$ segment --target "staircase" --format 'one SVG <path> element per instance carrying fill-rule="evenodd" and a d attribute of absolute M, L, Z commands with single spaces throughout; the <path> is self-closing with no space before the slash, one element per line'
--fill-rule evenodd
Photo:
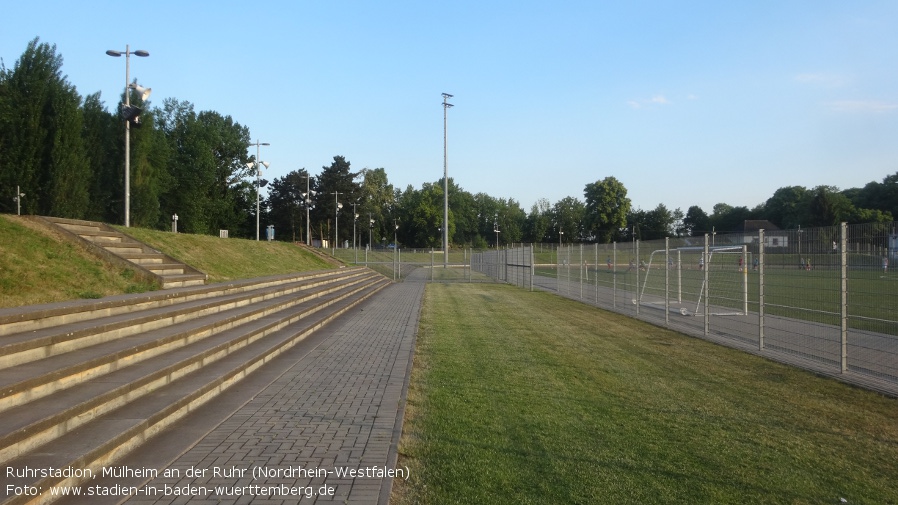
<path fill-rule="evenodd" d="M 83 484 L 127 454 L 301 340 L 389 284 L 386 278 L 366 268 L 348 268 L 243 281 L 12 309 L 0 309 L 0 461 L 6 469 L 0 476 L 0 504 L 43 503 L 54 501 L 50 489 Z"/>
<path fill-rule="evenodd" d="M 152 279 L 163 289 L 188 286 L 203 285 L 207 279 L 205 274 L 158 251 L 103 223 L 51 217 L 38 217 L 37 219 L 54 227 L 73 239 L 78 240 L 93 252 L 112 262 L 122 263 Z"/>

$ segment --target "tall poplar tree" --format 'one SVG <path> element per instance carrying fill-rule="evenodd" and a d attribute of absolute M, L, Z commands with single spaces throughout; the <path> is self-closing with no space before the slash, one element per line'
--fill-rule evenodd
<path fill-rule="evenodd" d="M 90 170 L 82 138 L 83 120 L 79 94 L 61 73 L 63 58 L 56 53 L 56 46 L 40 42 L 35 37 L 12 68 L 0 67 L 0 138 L 4 139 L 0 145 L 0 187 L 14 188 L 18 185 L 26 197 L 22 200 L 23 212 L 66 217 L 81 218 L 88 213 Z M 4 207 L 9 207 L 10 198 L 1 198 Z"/>

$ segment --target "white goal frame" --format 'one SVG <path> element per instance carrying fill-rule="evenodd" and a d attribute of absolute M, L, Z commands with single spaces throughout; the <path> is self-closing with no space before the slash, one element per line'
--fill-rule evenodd
<path fill-rule="evenodd" d="M 639 294 L 639 301 L 643 299 L 653 262 L 654 254 L 659 253 L 664 253 L 664 257 L 668 259 L 668 254 L 676 253 L 676 260 L 668 263 L 673 263 L 676 273 L 676 302 L 682 306 L 671 310 L 685 316 L 702 316 L 705 312 L 701 310 L 703 297 L 708 300 L 708 275 L 703 276 L 701 286 L 694 310 L 690 311 L 683 305 L 682 286 L 682 252 L 699 252 L 702 256 L 703 269 L 710 268 L 712 258 L 714 253 L 725 254 L 737 254 L 743 257 L 741 269 L 742 279 L 741 299 L 742 303 L 742 311 L 726 311 L 710 312 L 709 315 L 720 316 L 742 316 L 748 314 L 748 279 L 747 274 L 751 259 L 751 253 L 747 251 L 747 246 L 709 246 L 707 250 L 708 257 L 704 259 L 705 247 L 683 247 L 672 249 L 660 249 L 652 251 L 646 267 L 645 276 Z M 639 303 L 644 306 L 655 307 L 654 303 Z M 664 296 L 670 296 L 669 292 Z"/>

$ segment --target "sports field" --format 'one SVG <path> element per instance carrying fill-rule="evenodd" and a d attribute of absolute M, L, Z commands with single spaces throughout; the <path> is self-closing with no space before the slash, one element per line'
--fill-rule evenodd
<path fill-rule="evenodd" d="M 394 503 L 791 503 L 898 503 L 898 401 L 760 358 L 542 292 L 530 292 L 498 284 L 430 284 L 427 289 L 410 388 L 399 465 L 411 468 L 411 480 L 394 484 Z"/>

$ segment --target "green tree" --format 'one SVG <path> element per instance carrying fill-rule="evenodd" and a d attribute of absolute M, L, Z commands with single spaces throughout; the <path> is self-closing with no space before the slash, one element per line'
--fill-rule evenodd
<path fill-rule="evenodd" d="M 734 207 L 724 203 L 719 203 L 714 206 L 712 215 L 710 217 L 710 223 L 713 230 L 717 233 L 729 233 L 738 231 L 742 229 L 745 220 L 753 218 L 748 208 L 744 206 Z"/>
<path fill-rule="evenodd" d="M 845 222 L 849 221 L 850 217 L 855 214 L 856 210 L 847 197 L 839 192 L 836 188 L 829 186 L 818 186 L 812 190 L 812 196 L 810 202 L 810 226 L 836 226 L 841 222 Z"/>
<path fill-rule="evenodd" d="M 674 227 L 675 221 L 673 213 L 663 204 L 659 204 L 656 208 L 644 214 L 644 220 L 641 224 L 641 240 L 655 240 L 664 238 L 674 234 Z"/>
<path fill-rule="evenodd" d="M 22 202 L 25 212 L 80 219 L 88 213 L 90 169 L 82 137 L 83 118 L 80 106 L 80 97 L 61 71 L 63 59 L 56 51 L 56 46 L 40 42 L 37 37 L 29 42 L 25 51 L 12 68 L 0 67 L 0 146 L 0 188 L 14 188 L 18 185 L 26 195 Z M 12 210 L 11 198 L 0 198 L 3 207 Z"/>
<path fill-rule="evenodd" d="M 443 184 L 439 183 L 425 183 L 420 190 L 415 190 L 410 184 L 398 199 L 395 216 L 400 227 L 400 241 L 407 247 L 427 247 L 440 248 L 442 244 L 442 236 L 441 229 L 443 217 Z M 392 220 L 390 220 L 388 233 L 383 234 L 392 240 Z M 450 210 L 450 236 L 452 236 L 452 216 Z"/>
<path fill-rule="evenodd" d="M 897 173 L 886 176 L 881 183 L 875 182 L 870 182 L 862 188 L 855 191 L 847 191 L 842 193 L 850 198 L 855 207 L 862 209 L 878 210 L 889 214 L 894 217 L 898 217 L 898 171 Z"/>
<path fill-rule="evenodd" d="M 117 116 L 108 112 L 101 101 L 99 92 L 86 97 L 82 106 L 84 119 L 84 143 L 92 147 L 86 151 L 91 171 L 89 189 L 91 200 L 85 217 L 91 220 L 113 223 L 123 223 L 123 142 L 122 137 L 124 128 Z"/>
<path fill-rule="evenodd" d="M 551 212 L 551 205 L 548 199 L 543 198 L 538 200 L 531 207 L 530 213 L 527 216 L 525 228 L 524 240 L 528 242 L 535 243 L 545 242 L 551 226 L 552 221 Z"/>
<path fill-rule="evenodd" d="M 764 204 L 764 217 L 783 229 L 794 229 L 803 224 L 807 226 L 810 222 L 809 210 L 810 194 L 807 189 L 801 186 L 780 187 Z"/>
<path fill-rule="evenodd" d="M 375 238 L 386 236 L 388 228 L 393 226 L 392 221 L 391 209 L 396 208 L 396 190 L 389 182 L 385 168 L 367 169 L 361 171 L 362 180 L 360 190 L 361 190 L 358 208 L 360 216 L 358 222 L 359 242 L 368 245 L 370 234 L 370 240 L 376 243 Z M 374 220 L 373 227 L 370 221 Z"/>
<path fill-rule="evenodd" d="M 331 165 L 322 167 L 322 172 L 315 180 L 315 189 L 317 193 L 313 222 L 317 226 L 319 235 L 333 241 L 335 232 L 339 233 L 338 241 L 340 244 L 349 239 L 352 232 L 352 202 L 361 203 L 362 192 L 355 180 L 359 174 L 351 171 L 350 163 L 342 156 L 334 156 Z M 339 212 L 336 212 L 338 205 L 343 205 Z M 340 224 L 335 223 L 333 219 L 338 219 Z"/>
<path fill-rule="evenodd" d="M 292 171 L 283 177 L 274 179 L 268 187 L 268 200 L 270 211 L 267 222 L 275 227 L 275 239 L 297 242 L 305 242 L 305 220 L 306 212 L 304 196 L 307 188 L 307 180 L 308 172 L 304 169 Z"/>
<path fill-rule="evenodd" d="M 255 170 L 245 166 L 248 160 L 247 147 L 250 141 L 249 130 L 237 123 L 229 116 L 222 116 L 216 112 L 206 111 L 196 114 L 191 103 L 167 99 L 162 109 L 156 111 L 156 120 L 169 145 L 168 172 L 176 183 L 161 199 L 160 207 L 165 215 L 176 213 L 180 216 L 179 226 L 189 233 L 214 234 L 220 229 L 239 230 L 238 236 L 255 236 L 255 219 L 249 220 L 249 216 L 255 217 Z"/>
<path fill-rule="evenodd" d="M 685 216 L 683 219 L 683 227 L 687 236 L 699 236 L 711 231 L 711 225 L 709 216 L 698 206 L 691 206 L 687 211 Z"/>
<path fill-rule="evenodd" d="M 586 212 L 586 208 L 583 202 L 573 197 L 566 197 L 555 203 L 552 210 L 553 222 L 552 236 L 553 242 L 559 240 L 563 243 L 574 243 L 584 241 L 584 219 Z"/>
<path fill-rule="evenodd" d="M 614 177 L 609 176 L 602 180 L 587 184 L 584 189 L 585 203 L 585 217 L 586 235 L 601 243 L 611 243 L 617 235 L 618 230 L 626 225 L 627 215 L 631 207 L 631 202 L 627 195 L 627 191 L 623 184 Z"/>

